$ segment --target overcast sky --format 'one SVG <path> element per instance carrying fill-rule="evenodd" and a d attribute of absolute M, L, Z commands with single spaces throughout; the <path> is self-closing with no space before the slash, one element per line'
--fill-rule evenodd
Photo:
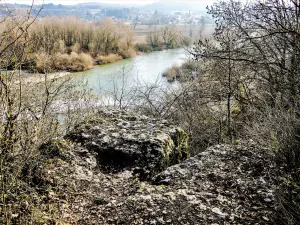
<path fill-rule="evenodd" d="M 61 4 L 66 5 L 70 5 L 79 3 L 94 2 L 114 3 L 119 4 L 140 4 L 140 5 L 144 4 L 148 4 L 159 1 L 157 0 L 44 0 L 45 3 Z M 33 0 L 2 0 L 3 2 L 10 3 L 29 4 L 31 4 Z M 199 2 L 208 3 L 212 1 L 213 0 L 182 0 L 182 2 L 196 2 L 201 3 Z M 35 4 L 42 4 L 43 2 L 43 0 L 34 0 Z M 169 0 L 167 1 L 171 2 L 173 1 Z"/>
<path fill-rule="evenodd" d="M 61 4 L 66 5 L 70 5 L 79 3 L 94 2 L 114 3 L 119 4 L 147 4 L 155 2 L 155 0 L 44 0 L 45 3 Z M 29 4 L 33 3 L 32 2 L 32 0 L 3 0 L 7 3 Z M 35 4 L 41 4 L 44 2 L 41 0 L 35 0 Z"/>

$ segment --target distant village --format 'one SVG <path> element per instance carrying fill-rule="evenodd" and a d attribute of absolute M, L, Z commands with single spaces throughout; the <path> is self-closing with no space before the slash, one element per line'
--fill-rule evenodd
<path fill-rule="evenodd" d="M 203 24 L 209 22 L 209 18 L 199 14 L 189 11 L 175 11 L 168 13 L 164 13 L 157 11 L 157 10 L 153 12 L 141 11 L 135 8 L 125 8 L 121 9 L 105 9 L 101 10 L 97 9 L 91 10 L 87 10 L 84 19 L 90 21 L 100 21 L 100 20 L 108 17 L 113 19 L 118 20 L 126 21 L 134 25 L 147 25 L 151 24 L 151 25 L 174 24 Z"/>
<path fill-rule="evenodd" d="M 122 21 L 132 25 L 135 27 L 139 25 L 164 25 L 168 24 L 195 25 L 212 24 L 213 20 L 206 14 L 206 10 L 198 11 L 194 11 L 183 9 L 179 9 L 172 11 L 167 11 L 160 8 L 140 8 L 132 6 L 125 7 L 111 4 L 106 4 L 86 3 L 88 4 L 66 5 L 61 5 L 47 4 L 43 5 L 43 9 L 39 16 L 41 18 L 49 16 L 56 16 L 63 17 L 74 16 L 90 22 L 97 22 L 106 18 L 110 18 L 117 21 Z M 20 13 L 26 14 L 28 5 L 18 4 L 9 4 L 9 7 L 19 11 Z M 40 6 L 36 5 L 34 10 L 37 14 Z M 0 15 L 6 12 L 0 9 L 0 10 Z"/>
<path fill-rule="evenodd" d="M 107 6 L 87 5 L 77 5 L 71 6 L 59 5 L 47 4 L 43 6 L 43 10 L 40 16 L 44 17 L 49 16 L 57 16 L 61 17 L 68 16 L 75 16 L 83 19 L 87 21 L 91 21 L 95 22 L 100 21 L 106 18 L 110 18 L 118 21 L 122 21 L 134 25 L 132 26 L 143 25 L 154 25 L 177 24 L 191 24 L 195 25 L 200 24 L 208 24 L 213 23 L 213 20 L 207 15 L 205 11 L 201 12 L 196 12 L 188 10 L 181 10 L 167 11 L 156 9 L 158 10 L 149 9 L 145 8 L 129 7 L 128 8 L 124 7 Z M 20 4 L 19 7 L 20 10 Z"/>

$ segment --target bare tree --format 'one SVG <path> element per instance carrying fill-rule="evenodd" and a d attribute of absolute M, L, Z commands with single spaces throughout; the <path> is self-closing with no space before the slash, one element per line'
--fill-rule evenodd
<path fill-rule="evenodd" d="M 243 2 L 232 0 L 216 2 L 208 11 L 216 21 L 216 27 L 213 40 L 200 40 L 192 52 L 196 60 L 215 62 L 222 62 L 226 66 L 222 74 L 227 82 L 227 111 L 228 131 L 233 122 L 243 123 L 243 127 L 250 127 L 250 135 L 257 138 L 260 143 L 264 143 L 276 153 L 281 162 L 283 161 L 286 166 L 286 173 L 299 167 L 300 158 L 299 143 L 299 103 L 300 81 L 299 77 L 300 71 L 299 67 L 300 53 L 299 37 L 300 4 L 298 0 L 283 1 L 279 0 L 272 0 Z M 285 224 L 292 224 L 299 220 L 299 206 L 295 193 L 299 194 L 299 174 L 290 176 L 287 180 L 294 184 L 288 188 L 284 185 L 278 199 L 286 216 Z M 239 115 L 234 120 L 230 105 L 239 103 Z M 240 136 L 246 134 L 237 129 Z M 227 35 L 229 30 L 231 35 Z"/>

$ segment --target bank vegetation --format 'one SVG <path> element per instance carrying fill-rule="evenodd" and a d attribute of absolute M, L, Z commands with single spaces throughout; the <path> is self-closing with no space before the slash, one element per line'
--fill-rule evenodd
<path fill-rule="evenodd" d="M 181 33 L 177 31 L 175 27 L 167 26 L 159 30 L 155 30 L 148 35 L 148 41 L 144 43 L 133 44 L 135 35 L 130 26 L 110 19 L 106 19 L 99 22 L 87 22 L 74 17 L 66 17 L 62 18 L 56 17 L 47 17 L 36 21 L 26 30 L 26 35 L 16 42 L 21 50 L 23 42 L 29 43 L 26 47 L 26 60 L 22 63 L 22 68 L 31 71 L 43 73 L 53 71 L 81 71 L 90 69 L 95 65 L 100 65 L 114 62 L 119 60 L 133 57 L 140 53 L 173 48 L 177 48 L 190 43 L 181 41 L 188 38 L 183 37 Z M 13 18 L 8 18 L 0 24 L 0 31 L 3 35 L 6 30 L 14 29 L 14 23 Z M 11 59 L 11 63 L 8 65 L 11 70 L 14 66 L 14 59 Z M 13 39 L 17 37 L 8 37 Z"/>

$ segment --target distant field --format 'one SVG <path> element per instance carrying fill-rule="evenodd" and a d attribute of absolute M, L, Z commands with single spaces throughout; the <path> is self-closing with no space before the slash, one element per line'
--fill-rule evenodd
<path fill-rule="evenodd" d="M 174 26 L 176 30 L 181 32 L 184 36 L 188 36 L 192 34 L 193 41 L 197 40 L 199 37 L 201 32 L 202 36 L 207 37 L 211 36 L 214 30 L 214 26 L 210 24 L 209 25 L 205 25 L 203 30 L 201 30 L 201 25 L 174 25 Z M 145 25 L 139 25 L 135 27 L 135 29 L 132 27 L 136 35 L 134 42 L 137 43 L 145 43 L 147 39 L 148 34 L 155 29 L 159 31 L 160 30 L 167 25 L 151 25 L 153 26 Z M 192 32 L 192 33 L 189 32 L 193 31 Z"/>

